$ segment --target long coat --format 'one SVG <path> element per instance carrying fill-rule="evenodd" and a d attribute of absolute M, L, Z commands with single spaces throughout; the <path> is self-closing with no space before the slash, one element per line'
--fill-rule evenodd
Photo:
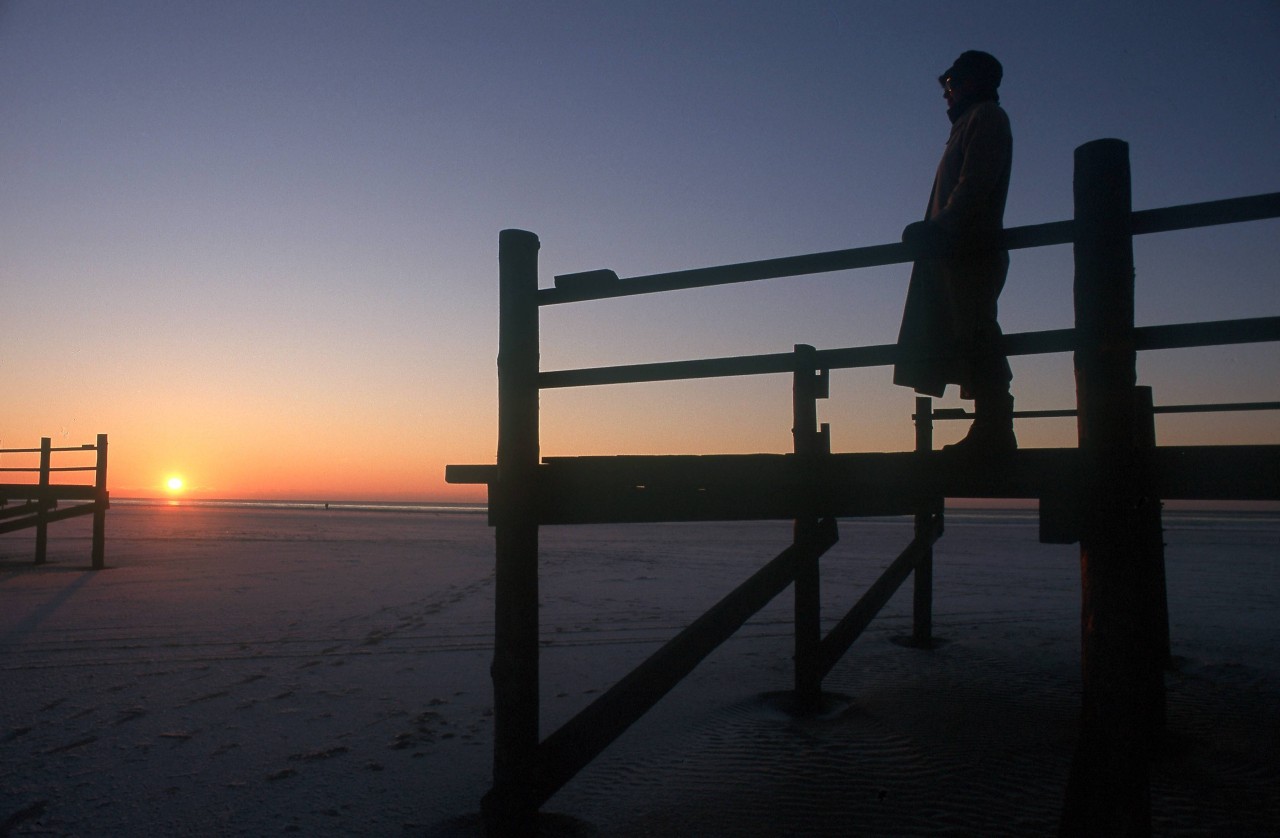
<path fill-rule="evenodd" d="M 899 357 L 894 369 L 894 383 L 927 395 L 942 396 L 948 383 L 960 384 L 963 396 L 971 397 L 976 375 L 1009 375 L 1008 362 L 1000 358 L 997 372 L 981 367 L 992 362 L 974 357 L 1000 338 L 996 302 L 1007 276 L 1008 252 L 995 249 L 1001 233 L 1012 162 L 1012 138 L 1008 117 L 995 101 L 978 101 L 956 116 L 934 182 L 925 219 L 933 224 L 947 244 L 949 256 L 919 259 L 914 263 L 898 339 Z"/>

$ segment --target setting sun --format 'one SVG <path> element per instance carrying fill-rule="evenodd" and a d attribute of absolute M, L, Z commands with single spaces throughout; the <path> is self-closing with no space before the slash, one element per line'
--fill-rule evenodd
<path fill-rule="evenodd" d="M 184 483 L 182 477 L 174 476 L 167 479 L 166 484 L 167 489 L 172 492 L 177 492 L 183 489 Z"/>

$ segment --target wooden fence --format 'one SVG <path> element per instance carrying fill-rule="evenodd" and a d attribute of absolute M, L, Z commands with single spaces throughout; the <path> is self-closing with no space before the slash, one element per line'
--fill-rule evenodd
<path fill-rule="evenodd" d="M 0 483 L 0 534 L 31 528 L 35 529 L 35 564 L 43 564 L 46 560 L 49 523 L 84 515 L 93 515 L 91 559 L 93 569 L 103 569 L 105 556 L 105 514 L 109 506 L 109 495 L 106 488 L 107 458 L 107 434 L 98 434 L 95 443 L 72 447 L 53 447 L 50 438 L 42 438 L 39 448 L 22 448 L 0 449 L 0 472 L 35 474 L 36 482 Z M 93 452 L 95 456 L 93 465 L 53 466 L 53 454 L 65 455 L 72 452 L 79 454 Z M 70 472 L 94 472 L 93 484 L 54 483 L 53 475 Z M 31 458 L 38 455 L 38 464 L 33 466 L 9 466 L 13 454 Z"/>
<path fill-rule="evenodd" d="M 1113 834 L 1117 823 L 1149 823 L 1148 758 L 1163 721 L 1163 667 L 1169 653 L 1160 509 L 1161 499 L 1280 499 L 1280 445 L 1165 447 L 1156 445 L 1153 416 L 1156 412 L 1278 408 L 1280 403 L 1154 406 L 1150 390 L 1136 385 L 1138 351 L 1280 340 L 1280 317 L 1134 327 L 1133 235 L 1280 217 L 1280 193 L 1137 212 L 1131 210 L 1127 144 L 1101 139 L 1076 150 L 1074 219 L 1009 229 L 1004 244 L 1011 249 L 1073 243 L 1075 260 L 1075 328 L 1004 336 L 1007 355 L 1074 352 L 1077 393 L 1077 416 L 1078 448 L 1021 450 L 999 467 L 976 469 L 932 449 L 932 422 L 956 417 L 955 411 L 934 411 L 930 399 L 916 400 L 916 451 L 896 453 L 831 453 L 827 428 L 816 423 L 816 400 L 826 397 L 829 370 L 894 364 L 900 350 L 892 345 L 819 350 L 804 345 L 784 353 L 552 371 L 538 370 L 538 311 L 541 306 L 909 262 L 913 257 L 904 245 L 892 244 L 623 279 L 606 270 L 558 277 L 552 288 L 538 288 L 537 236 L 515 229 L 500 236 L 499 422 L 497 464 L 448 466 L 449 482 L 487 484 L 496 546 L 494 783 L 482 804 L 488 829 L 494 835 L 534 835 L 538 808 L 748 619 L 789 585 L 795 595 L 795 708 L 802 713 L 818 706 L 822 679 L 909 575 L 915 577 L 913 638 L 922 645 L 931 642 L 932 546 L 943 531 L 944 497 L 1034 498 L 1040 500 L 1042 540 L 1081 544 L 1083 700 L 1081 736 L 1065 800 L 1063 834 Z M 538 527 L 545 524 L 739 519 L 792 519 L 793 543 L 559 730 L 541 739 L 539 725 Z M 540 389 L 755 374 L 793 375 L 793 454 L 539 458 L 538 397 Z M 885 514 L 915 515 L 915 538 L 824 638 L 819 613 L 819 558 L 837 539 L 837 518 Z"/>

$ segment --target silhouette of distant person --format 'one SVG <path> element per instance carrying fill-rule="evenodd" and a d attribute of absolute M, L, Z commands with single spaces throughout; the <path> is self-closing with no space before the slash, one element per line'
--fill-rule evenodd
<path fill-rule="evenodd" d="M 894 383 L 934 397 L 943 396 L 948 383 L 959 385 L 962 398 L 973 399 L 975 419 L 965 439 L 946 449 L 980 455 L 997 455 L 1017 449 L 1012 420 L 1011 370 L 1000 347 L 1002 333 L 997 321 L 997 299 L 1005 283 L 1009 254 L 1000 248 L 1012 157 L 1012 138 L 1009 118 L 999 104 L 998 89 L 1004 72 L 999 61 L 987 52 L 966 51 L 939 77 L 952 126 L 932 188 L 925 219 L 906 226 L 901 237 L 917 258 L 912 272 L 898 340 L 901 356 L 894 369 Z"/>

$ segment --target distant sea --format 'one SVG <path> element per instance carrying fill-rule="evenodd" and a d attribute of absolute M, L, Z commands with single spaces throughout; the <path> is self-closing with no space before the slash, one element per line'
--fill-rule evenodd
<path fill-rule="evenodd" d="M 477 503 L 424 502 L 402 501 L 335 501 L 228 499 L 150 498 L 113 498 L 111 502 L 112 506 L 127 507 L 187 507 L 197 509 L 253 509 L 257 510 L 367 512 L 451 514 L 482 514 L 487 512 L 487 504 Z"/>
<path fill-rule="evenodd" d="M 348 501 L 159 498 L 111 498 L 114 507 L 185 507 L 195 509 L 228 509 L 292 511 L 314 511 L 380 513 L 485 515 L 488 510 L 487 504 L 431 501 Z M 1280 503 L 1265 502 L 1236 504 L 1173 502 L 1164 507 L 1162 519 L 1165 528 L 1217 528 L 1234 526 L 1272 528 L 1280 527 Z M 945 515 L 952 524 L 1033 525 L 1038 521 L 1038 509 L 1023 503 L 1008 508 L 998 505 L 978 506 L 962 501 L 954 507 L 949 500 Z"/>

